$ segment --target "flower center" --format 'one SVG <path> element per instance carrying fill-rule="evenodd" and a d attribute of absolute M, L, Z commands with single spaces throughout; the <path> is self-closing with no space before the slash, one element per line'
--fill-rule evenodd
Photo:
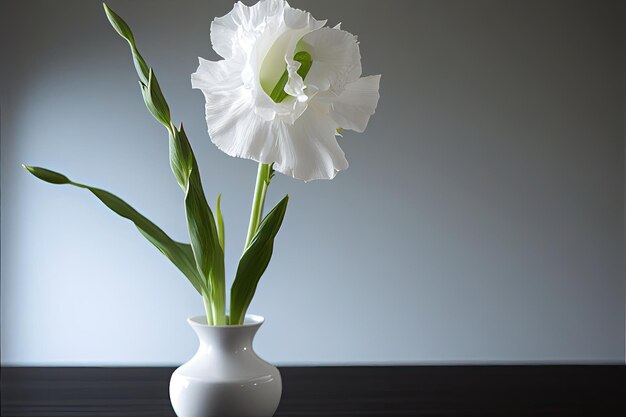
<path fill-rule="evenodd" d="M 284 88 L 289 79 L 289 74 L 285 64 L 284 70 L 278 81 L 273 87 L 263 80 L 261 80 L 261 85 L 263 89 L 275 103 L 280 103 L 289 96 L 284 90 Z M 312 65 L 312 57 L 307 51 L 299 51 L 294 56 L 294 61 L 299 62 L 300 66 L 296 73 L 304 80 Z"/>

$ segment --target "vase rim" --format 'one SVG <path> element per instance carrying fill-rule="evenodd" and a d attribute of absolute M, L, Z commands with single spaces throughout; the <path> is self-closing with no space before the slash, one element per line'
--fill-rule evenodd
<path fill-rule="evenodd" d="M 207 323 L 206 315 L 201 315 L 190 317 L 186 320 L 190 325 L 208 328 L 236 328 L 257 327 L 264 323 L 264 317 L 259 315 L 253 314 L 246 314 L 245 316 L 244 323 L 239 325 L 229 325 L 209 326 Z"/>

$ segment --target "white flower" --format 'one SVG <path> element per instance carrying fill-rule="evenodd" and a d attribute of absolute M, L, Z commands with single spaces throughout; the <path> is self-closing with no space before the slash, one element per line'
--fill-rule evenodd
<path fill-rule="evenodd" d="M 225 59 L 216 62 L 200 59 L 200 65 L 191 78 L 193 88 L 201 89 L 206 99 L 206 118 L 210 137 L 215 144 L 228 155 L 250 159 L 263 163 L 273 163 L 276 171 L 306 181 L 317 179 L 332 179 L 338 171 L 346 169 L 349 164 L 337 142 L 338 128 L 363 132 L 377 105 L 380 76 L 361 77 L 360 53 L 356 36 L 338 28 L 323 27 L 327 22 L 316 20 L 307 12 L 292 8 L 283 0 L 262 0 L 250 8 L 239 1 L 230 13 L 213 21 L 211 27 L 212 48 Z M 289 74 L 283 90 L 289 95 L 282 101 L 277 103 L 269 96 L 285 71 Z M 303 79 L 297 72 L 302 64 L 293 58 L 299 51 L 306 51 L 312 59 L 312 66 Z"/>

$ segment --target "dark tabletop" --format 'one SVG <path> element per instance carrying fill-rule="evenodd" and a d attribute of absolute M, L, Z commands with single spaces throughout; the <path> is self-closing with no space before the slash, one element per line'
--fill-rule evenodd
<path fill-rule="evenodd" d="M 417 366 L 410 367 L 280 367 L 283 378 L 283 396 L 276 416 L 343 416 L 599 416 L 626 416 L 626 366 Z M 168 397 L 168 384 L 173 368 L 2 368 L 1 384 L 1 416 L 55 417 L 68 416 L 149 417 L 174 416 Z"/>

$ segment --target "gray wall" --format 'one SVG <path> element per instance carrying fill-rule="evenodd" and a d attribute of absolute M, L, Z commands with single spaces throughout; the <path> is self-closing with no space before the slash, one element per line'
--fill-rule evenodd
<path fill-rule="evenodd" d="M 269 189 L 270 203 L 289 192 L 291 203 L 272 260 L 250 310 L 267 318 L 256 344 L 260 355 L 276 363 L 624 362 L 625 314 L 624 238 L 624 11 L 619 2 L 535 1 L 292 1 L 295 5 L 359 35 L 365 74 L 383 74 L 379 107 L 365 135 L 347 133 L 342 143 L 352 167 L 331 182 L 303 183 L 278 175 Z M 175 364 L 188 359 L 197 343 L 184 318 L 202 312 L 202 302 L 184 278 L 125 221 L 116 217 L 84 191 L 43 184 L 21 170 L 19 163 L 47 166 L 71 177 L 116 192 L 178 239 L 187 239 L 180 192 L 168 168 L 166 134 L 144 109 L 126 44 L 110 29 L 98 1 L 2 2 L 2 265 L 2 364 Z M 110 1 L 133 27 L 142 53 L 155 68 L 176 120 L 183 120 L 199 160 L 209 198 L 222 191 L 227 230 L 227 265 L 231 278 L 243 243 L 256 168 L 254 162 L 232 159 L 212 146 L 205 130 L 202 93 L 190 89 L 189 75 L 196 69 L 198 56 L 216 60 L 209 43 L 209 21 L 231 9 L 229 1 Z"/>

